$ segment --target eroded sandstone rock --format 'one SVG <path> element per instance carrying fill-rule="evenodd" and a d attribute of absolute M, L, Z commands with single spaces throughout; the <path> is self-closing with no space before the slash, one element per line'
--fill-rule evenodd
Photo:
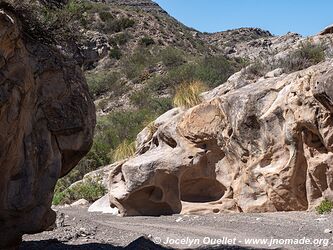
<path fill-rule="evenodd" d="M 95 110 L 87 89 L 84 78 L 80 69 L 72 60 L 66 58 L 55 49 L 30 38 L 21 27 L 19 22 L 13 14 L 0 9 L 0 191 L 0 248 L 15 246 L 20 242 L 22 234 L 39 232 L 49 227 L 55 220 L 55 213 L 50 209 L 54 187 L 58 178 L 69 172 L 88 151 L 91 146 L 95 121 Z"/>
<path fill-rule="evenodd" d="M 165 114 L 155 122 L 156 131 L 152 134 L 147 127 L 138 137 L 138 152 L 135 157 L 117 166 L 110 174 L 110 196 L 111 204 L 118 207 L 122 215 L 154 215 L 178 213 L 217 213 L 221 211 L 256 212 L 303 210 L 311 209 L 325 197 L 332 195 L 333 185 L 333 89 L 333 61 L 327 61 L 302 71 L 265 78 L 261 78 L 255 83 L 244 85 L 228 85 L 220 87 L 205 95 L 208 100 L 199 105 L 188 110 L 175 109 Z"/>

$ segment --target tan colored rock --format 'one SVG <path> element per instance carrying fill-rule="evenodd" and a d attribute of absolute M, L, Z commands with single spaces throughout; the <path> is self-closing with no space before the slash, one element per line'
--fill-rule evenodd
<path fill-rule="evenodd" d="M 18 246 L 23 233 L 36 233 L 48 228 L 56 219 L 55 213 L 50 208 L 55 184 L 58 178 L 68 173 L 89 150 L 91 146 L 95 121 L 95 110 L 87 89 L 81 70 L 74 61 L 67 59 L 55 49 L 31 38 L 21 29 L 20 22 L 10 13 L 0 9 L 0 134 L 0 249 Z"/>
<path fill-rule="evenodd" d="M 71 204 L 72 207 L 79 206 L 88 206 L 89 204 L 90 203 L 86 200 L 84 199 L 80 199 L 76 201 Z"/>
<path fill-rule="evenodd" d="M 116 215 L 118 214 L 118 209 L 116 208 L 111 208 L 110 205 L 109 199 L 109 195 L 105 195 L 93 203 L 93 204 L 89 206 L 88 211 L 89 212 L 93 212 L 106 213 Z"/>
<path fill-rule="evenodd" d="M 117 166 L 110 174 L 110 200 L 112 206 L 117 206 L 122 215 L 154 215 L 178 213 L 217 213 L 226 211 L 235 212 L 268 212 L 312 209 L 325 197 L 332 196 L 333 184 L 333 70 L 333 61 L 327 61 L 302 71 L 276 77 L 262 78 L 256 82 L 225 91 L 220 87 L 205 94 L 207 101 L 188 110 L 169 111 L 168 119 L 161 119 L 154 134 L 148 137 L 141 134 L 138 138 L 145 138 L 144 143 L 140 142 L 138 153 L 135 157 Z"/>

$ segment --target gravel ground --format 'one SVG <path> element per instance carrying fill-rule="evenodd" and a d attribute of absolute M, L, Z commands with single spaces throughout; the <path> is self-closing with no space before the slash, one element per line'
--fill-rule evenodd
<path fill-rule="evenodd" d="M 333 249 L 333 215 L 319 215 L 307 212 L 288 212 L 253 214 L 235 214 L 189 215 L 180 215 L 153 217 L 122 217 L 106 214 L 88 213 L 87 208 L 70 207 L 66 208 L 58 208 L 59 226 L 51 231 L 33 235 L 24 235 L 21 250 L 40 249 L 52 250 L 57 249 L 186 249 L 284 249 Z M 272 238 L 276 244 L 270 244 Z"/>

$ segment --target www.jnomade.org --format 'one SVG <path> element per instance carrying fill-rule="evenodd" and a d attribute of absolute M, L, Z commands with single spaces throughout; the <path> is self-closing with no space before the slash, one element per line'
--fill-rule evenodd
<path fill-rule="evenodd" d="M 273 246 L 296 245 L 308 245 L 328 247 L 329 245 L 329 239 L 312 239 L 303 237 L 298 239 L 286 239 L 264 238 L 249 238 L 242 240 L 237 240 L 237 238 L 230 238 L 226 237 L 218 238 L 205 237 L 201 239 L 197 238 L 192 238 L 188 237 L 182 238 L 172 238 L 168 237 L 164 240 L 158 237 L 154 239 L 155 243 L 169 245 L 184 245 L 189 247 L 193 246 L 208 245 L 234 245 L 238 244 L 249 245 L 260 245 Z"/>

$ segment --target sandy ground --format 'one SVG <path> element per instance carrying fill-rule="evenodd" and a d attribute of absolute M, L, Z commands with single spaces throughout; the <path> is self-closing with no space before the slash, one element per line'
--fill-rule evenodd
<path fill-rule="evenodd" d="M 155 217 L 121 217 L 108 214 L 88 213 L 86 208 L 71 207 L 67 208 L 58 208 L 58 216 L 63 212 L 64 221 L 63 226 L 35 235 L 24 235 L 21 249 L 44 249 L 48 250 L 59 249 L 194 249 L 198 248 L 207 249 L 333 249 L 333 233 L 329 230 L 333 230 L 333 214 L 327 215 L 318 215 L 314 213 L 302 212 L 287 212 L 256 214 L 230 214 L 194 215 L 179 215 Z"/>

